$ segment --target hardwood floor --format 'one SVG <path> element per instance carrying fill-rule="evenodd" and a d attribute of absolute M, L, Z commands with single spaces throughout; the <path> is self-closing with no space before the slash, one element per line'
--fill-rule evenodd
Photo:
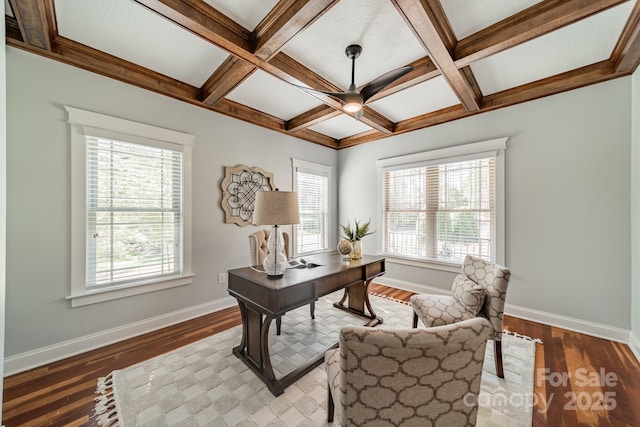
<path fill-rule="evenodd" d="M 543 344 L 536 346 L 536 376 L 534 380 L 534 403 L 533 427 L 640 426 L 640 365 L 626 345 L 507 316 L 504 327 L 520 334 L 542 339 Z M 116 369 L 121 369 L 240 324 L 240 316 L 237 308 L 230 308 L 138 337 L 5 378 L 4 385 L 3 423 L 6 427 L 29 426 L 91 426 L 94 395 L 97 379 Z M 406 301 L 412 293 L 378 285 L 371 285 L 370 291 Z"/>

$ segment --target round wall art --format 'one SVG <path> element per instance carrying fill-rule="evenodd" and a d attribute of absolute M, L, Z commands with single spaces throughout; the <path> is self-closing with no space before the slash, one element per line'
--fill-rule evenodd
<path fill-rule="evenodd" d="M 222 182 L 222 197 L 221 206 L 225 213 L 225 223 L 234 223 L 240 226 L 244 226 L 252 224 L 252 219 L 255 202 L 255 194 L 259 191 L 273 191 L 275 188 L 273 181 L 273 174 L 256 167 L 251 167 L 243 165 L 233 167 L 225 166 L 225 177 Z"/>

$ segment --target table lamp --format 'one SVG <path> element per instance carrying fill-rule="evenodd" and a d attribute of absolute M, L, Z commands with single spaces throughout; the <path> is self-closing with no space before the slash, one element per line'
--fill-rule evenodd
<path fill-rule="evenodd" d="M 263 265 L 269 279 L 277 279 L 282 278 L 287 266 L 287 259 L 284 249 L 284 241 L 280 225 L 299 224 L 299 217 L 297 193 L 280 191 L 277 189 L 274 191 L 260 191 L 255 194 L 255 204 L 253 214 L 253 225 L 272 225 L 273 227 L 267 242 L 268 253 L 264 260 Z"/>

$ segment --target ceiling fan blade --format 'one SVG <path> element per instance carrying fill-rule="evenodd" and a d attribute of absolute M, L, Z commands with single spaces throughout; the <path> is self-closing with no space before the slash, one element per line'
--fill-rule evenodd
<path fill-rule="evenodd" d="M 341 101 L 342 106 L 345 107 L 346 105 L 355 103 L 361 106 L 364 104 L 361 94 L 357 92 L 348 91 L 346 92 L 333 92 L 318 90 L 296 85 L 294 86 L 304 91 L 322 94 L 335 98 Z M 347 109 L 345 109 L 346 112 L 351 112 Z"/>
<path fill-rule="evenodd" d="M 347 93 L 348 92 L 336 92 L 324 91 L 297 85 L 292 85 L 295 87 L 307 92 L 311 92 L 325 95 L 333 97 L 342 100 Z"/>
<path fill-rule="evenodd" d="M 385 87 L 408 73 L 415 68 L 411 66 L 406 66 L 388 72 L 378 77 L 365 86 L 360 92 L 363 98 L 363 102 L 365 102 Z"/>

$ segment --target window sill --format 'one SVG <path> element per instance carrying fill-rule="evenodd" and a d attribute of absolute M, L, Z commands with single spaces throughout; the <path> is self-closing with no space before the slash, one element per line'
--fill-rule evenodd
<path fill-rule="evenodd" d="M 461 272 L 462 263 L 450 263 L 431 261 L 423 260 L 412 258 L 397 257 L 397 256 L 382 254 L 385 256 L 386 262 L 390 263 L 430 269 L 443 271 L 457 273 Z"/>
<path fill-rule="evenodd" d="M 179 277 L 170 278 L 146 283 L 130 284 L 111 288 L 87 291 L 83 294 L 71 295 L 65 298 L 71 301 L 71 307 L 78 307 L 118 299 L 176 287 L 191 284 L 194 274 L 186 274 Z"/>

